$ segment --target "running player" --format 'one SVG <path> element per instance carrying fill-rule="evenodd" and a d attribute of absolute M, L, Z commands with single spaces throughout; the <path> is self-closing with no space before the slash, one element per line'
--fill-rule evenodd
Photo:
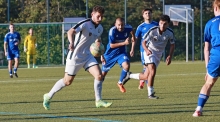
<path fill-rule="evenodd" d="M 158 22 L 153 21 L 152 18 L 152 9 L 149 9 L 147 8 L 142 11 L 142 15 L 144 19 L 144 22 L 140 24 L 137 28 L 135 35 L 136 36 L 136 40 L 141 39 L 140 42 L 140 48 L 141 60 L 143 67 L 143 73 L 145 72 L 146 68 L 146 66 L 144 64 L 144 55 L 143 57 L 144 50 L 142 46 L 142 43 L 144 34 L 146 34 L 149 30 L 151 28 L 155 26 L 158 26 Z M 147 83 L 147 79 L 146 81 L 142 80 L 140 80 L 140 85 L 139 83 L 138 89 L 143 89 L 144 85 L 144 81 L 145 82 Z"/>
<path fill-rule="evenodd" d="M 162 15 L 160 18 L 159 22 L 159 26 L 156 26 L 150 29 L 144 36 L 144 40 L 142 43 L 142 45 L 144 49 L 144 59 L 147 70 L 143 73 L 130 74 L 128 78 L 127 76 L 125 79 L 130 78 L 141 80 L 148 80 L 148 95 L 149 99 L 156 99 L 160 98 L 154 95 L 155 94 L 153 84 L 154 86 L 154 79 L 156 74 L 156 70 L 160 62 L 160 60 L 162 56 L 162 54 L 166 46 L 168 41 L 170 42 L 170 49 L 169 54 L 166 59 L 167 66 L 168 65 L 170 65 L 174 50 L 175 44 L 173 31 L 169 28 L 168 28 L 170 21 L 170 17 L 167 15 Z"/>
<path fill-rule="evenodd" d="M 70 51 L 68 53 L 66 61 L 65 73 L 64 78 L 58 80 L 50 91 L 49 93 L 44 94 L 43 99 L 44 99 L 43 103 L 43 107 L 47 110 L 51 109 L 50 108 L 50 102 L 55 93 L 57 92 L 66 86 L 67 86 L 71 85 L 76 75 L 81 68 L 83 68 L 91 74 L 95 78 L 94 80 L 95 102 L 96 107 L 108 107 L 113 103 L 103 101 L 101 97 L 103 79 L 102 75 L 101 70 L 98 63 L 95 58 L 91 54 L 89 49 L 90 45 L 98 39 L 99 39 L 100 42 L 100 37 L 103 31 L 103 28 L 101 24 L 100 24 L 103 18 L 104 11 L 105 11 L 103 7 L 99 6 L 95 6 L 91 14 L 91 19 L 86 19 L 80 22 L 71 28 L 67 33 L 68 38 L 69 42 L 69 47 Z M 75 39 L 74 41 L 73 35 L 75 35 Z M 105 63 L 105 60 L 103 60 L 103 63 Z"/>
<path fill-rule="evenodd" d="M 5 56 L 7 56 L 8 63 L 8 67 L 10 78 L 13 78 L 13 73 L 14 73 L 15 77 L 17 77 L 18 79 L 17 71 L 19 63 L 19 59 L 20 55 L 18 46 L 20 42 L 21 38 L 20 39 L 20 35 L 19 33 L 14 31 L 15 29 L 13 23 L 10 23 L 9 25 L 9 29 L 10 31 L 5 35 L 4 42 L 4 48 Z M 12 71 L 12 66 L 14 60 L 14 72 L 13 72 Z"/>
<path fill-rule="evenodd" d="M 104 54 L 104 58 L 106 59 L 106 64 L 103 64 L 102 67 L 102 71 L 103 77 L 105 77 L 110 69 L 117 63 L 122 67 L 121 75 L 117 84 L 120 89 L 120 90 L 122 93 L 126 92 L 126 89 L 124 87 L 122 82 L 123 80 L 126 76 L 129 71 L 130 67 L 130 61 L 126 51 L 126 46 L 130 44 L 129 34 L 130 35 L 131 33 L 132 37 L 132 45 L 130 53 L 131 58 L 134 55 L 135 39 L 134 33 L 132 28 L 133 27 L 127 24 L 126 26 L 123 18 L 117 18 L 115 21 L 115 26 L 110 29 L 109 34 L 109 38 L 108 36 L 109 42 L 107 48 Z"/>

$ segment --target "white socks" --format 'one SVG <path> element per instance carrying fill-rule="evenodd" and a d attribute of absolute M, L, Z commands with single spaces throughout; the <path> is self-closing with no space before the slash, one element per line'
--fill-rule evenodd
<path fill-rule="evenodd" d="M 59 79 L 61 80 L 57 81 L 53 87 L 48 94 L 48 95 L 50 98 L 51 99 L 55 93 L 62 89 L 64 86 L 65 88 L 65 84 L 63 79 Z"/>
<path fill-rule="evenodd" d="M 130 74 L 129 78 L 130 76 L 130 78 L 139 80 L 139 74 L 141 73 L 138 73 L 134 74 Z"/>
<path fill-rule="evenodd" d="M 153 86 L 148 86 L 148 96 L 152 95 L 154 93 L 154 89 Z"/>
<path fill-rule="evenodd" d="M 94 86 L 95 96 L 95 100 L 98 101 L 102 99 L 101 97 L 102 89 L 102 82 L 104 81 L 99 81 L 95 79 L 94 80 Z"/>

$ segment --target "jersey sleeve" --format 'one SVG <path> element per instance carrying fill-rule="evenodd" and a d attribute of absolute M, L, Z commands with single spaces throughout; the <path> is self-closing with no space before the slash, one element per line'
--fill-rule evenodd
<path fill-rule="evenodd" d="M 208 22 L 205 27 L 204 32 L 204 40 L 205 42 L 209 42 L 210 43 L 211 38 L 211 34 L 209 30 L 210 30 L 210 22 Z"/>
<path fill-rule="evenodd" d="M 20 41 L 21 41 L 21 37 L 19 33 L 17 33 L 18 39 Z"/>
<path fill-rule="evenodd" d="M 77 33 L 83 30 L 86 26 L 87 21 L 89 21 L 89 19 L 88 19 L 81 21 L 71 28 L 74 29 L 75 29 L 76 33 Z"/>
<path fill-rule="evenodd" d="M 114 37 L 115 33 L 115 32 L 113 28 L 111 28 L 109 32 L 109 43 L 115 43 L 115 35 Z"/>
<path fill-rule="evenodd" d="M 8 43 L 8 34 L 6 34 L 4 38 L 4 42 Z"/>
<path fill-rule="evenodd" d="M 137 38 L 140 38 L 141 36 L 141 27 L 139 25 L 135 33 L 135 37 Z"/>

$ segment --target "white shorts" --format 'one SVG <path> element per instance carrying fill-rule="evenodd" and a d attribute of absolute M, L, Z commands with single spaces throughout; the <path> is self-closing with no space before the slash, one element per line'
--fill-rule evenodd
<path fill-rule="evenodd" d="M 152 54 L 147 56 L 145 50 L 144 53 L 144 57 L 145 65 L 154 63 L 156 66 L 157 68 L 160 62 L 160 59 L 162 55 L 155 55 L 157 54 L 153 53 Z"/>
<path fill-rule="evenodd" d="M 96 59 L 90 54 L 85 56 L 84 54 L 84 56 L 80 55 L 75 55 L 74 57 L 73 52 L 69 51 L 68 55 L 67 56 L 66 63 L 65 72 L 72 76 L 76 75 L 78 71 L 82 68 L 84 68 L 86 70 L 91 67 L 95 65 L 98 65 L 98 63 Z"/>

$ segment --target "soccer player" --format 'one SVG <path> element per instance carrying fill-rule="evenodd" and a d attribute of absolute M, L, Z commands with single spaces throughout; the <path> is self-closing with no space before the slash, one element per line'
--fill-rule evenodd
<path fill-rule="evenodd" d="M 211 19 L 206 23 L 204 33 L 204 39 L 205 43 L 204 50 L 204 54 L 206 70 L 207 70 L 205 77 L 205 83 L 201 89 L 198 99 L 197 107 L 193 115 L 195 117 L 203 116 L 202 115 L 202 110 L 210 95 L 211 90 L 217 80 L 220 75 L 220 32 L 219 24 L 220 22 L 220 0 L 214 0 L 213 4 L 213 8 L 215 17 Z"/>
<path fill-rule="evenodd" d="M 162 54 L 166 46 L 168 41 L 170 42 L 170 49 L 169 54 L 166 59 L 166 64 L 169 65 L 170 65 L 172 57 L 174 51 L 175 43 L 174 39 L 175 40 L 173 31 L 169 28 L 170 18 L 168 15 L 162 15 L 160 18 L 159 22 L 159 26 L 156 26 L 152 28 L 144 35 L 142 45 L 144 49 L 144 53 L 143 54 L 145 63 L 147 70 L 146 69 L 144 73 L 132 73 L 129 75 L 129 79 L 130 78 L 141 80 L 148 80 L 148 98 L 151 99 L 157 99 L 160 97 L 155 96 L 154 87 L 153 87 L 155 75 L 156 75 L 156 70 L 160 62 L 160 60 L 162 56 Z M 128 77 L 124 78 L 127 79 Z"/>
<path fill-rule="evenodd" d="M 70 29 L 67 33 L 68 39 L 70 44 L 69 45 L 69 50 L 66 60 L 66 64 L 64 78 L 58 80 L 50 91 L 49 93 L 44 94 L 43 99 L 44 99 L 43 103 L 43 107 L 47 110 L 51 109 L 50 108 L 50 102 L 55 93 L 57 92 L 66 86 L 67 86 L 71 85 L 78 71 L 82 68 L 83 68 L 87 71 L 92 75 L 94 76 L 94 80 L 95 102 L 96 107 L 107 107 L 111 106 L 112 103 L 103 101 L 101 96 L 103 79 L 102 75 L 101 70 L 98 63 L 94 57 L 92 55 L 89 49 L 90 45 L 98 38 L 100 42 L 100 37 L 103 31 L 103 28 L 101 24 L 100 24 L 103 18 L 104 13 L 105 9 L 101 6 L 95 6 L 92 11 L 91 15 L 91 19 L 86 19 L 82 21 L 81 21 Z M 106 63 L 103 57 L 101 58 L 103 58 L 102 63 Z"/>
<path fill-rule="evenodd" d="M 27 60 L 28 68 L 30 68 L 30 58 L 32 55 L 33 61 L 33 68 L 37 68 L 36 63 L 36 54 L 37 42 L 36 38 L 33 34 L 33 28 L 30 28 L 29 31 L 29 35 L 27 36 L 26 37 L 24 41 L 24 52 L 26 52 L 27 56 Z"/>
<path fill-rule="evenodd" d="M 127 24 L 126 26 L 123 18 L 117 18 L 115 21 L 115 26 L 113 27 L 109 30 L 109 34 L 108 36 L 109 42 L 107 46 L 107 48 L 104 54 L 104 57 L 106 61 L 106 63 L 102 65 L 102 71 L 103 77 L 105 77 L 110 69 L 117 63 L 122 67 L 120 78 L 117 84 L 120 89 L 120 90 L 122 93 L 126 92 L 126 89 L 124 87 L 122 82 L 125 77 L 126 77 L 130 67 L 130 63 L 129 58 L 126 51 L 126 46 L 130 44 L 129 34 L 130 35 L 131 33 L 132 37 L 132 45 L 130 53 L 131 58 L 134 55 L 135 39 L 134 33 L 132 28 L 133 27 Z"/>
<path fill-rule="evenodd" d="M 18 46 L 20 41 L 21 40 L 20 35 L 17 31 L 16 33 L 15 30 L 13 23 L 10 23 L 9 25 L 9 29 L 10 31 L 5 35 L 4 42 L 4 48 L 5 56 L 7 57 L 8 63 L 8 67 L 10 78 L 13 78 L 12 69 L 13 59 L 14 61 L 14 73 L 15 77 L 17 77 L 18 79 L 17 71 L 19 63 L 19 56 L 20 58 L 19 50 Z"/>
<path fill-rule="evenodd" d="M 143 66 L 143 73 L 145 72 L 146 68 L 146 66 L 144 64 L 144 58 L 143 54 L 144 50 L 142 46 L 142 43 L 144 34 L 146 34 L 149 29 L 155 26 L 158 26 L 158 22 L 153 21 L 152 18 L 152 9 L 149 9 L 147 8 L 142 10 L 142 15 L 144 19 L 144 22 L 140 24 L 137 28 L 135 35 L 136 36 L 136 40 L 141 39 L 140 46 L 141 61 Z M 143 89 L 144 85 L 144 81 L 145 82 L 147 83 L 147 79 L 146 81 L 142 80 L 140 80 L 140 85 L 139 83 L 138 89 Z"/>

